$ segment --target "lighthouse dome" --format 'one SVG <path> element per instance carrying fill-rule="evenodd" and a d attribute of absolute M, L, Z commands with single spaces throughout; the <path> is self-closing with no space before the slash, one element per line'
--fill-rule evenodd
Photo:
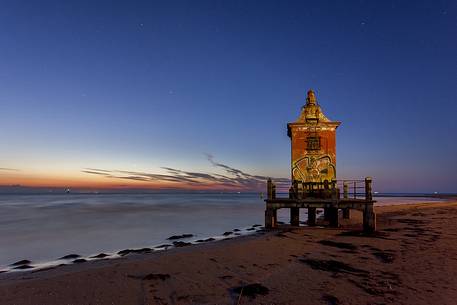
<path fill-rule="evenodd" d="M 318 105 L 317 100 L 315 94 L 313 90 L 309 90 L 307 93 L 306 103 L 302 108 L 302 110 L 299 118 L 296 122 L 307 122 L 311 123 L 324 122 L 330 122 L 330 121 L 323 113 L 320 106 Z"/>

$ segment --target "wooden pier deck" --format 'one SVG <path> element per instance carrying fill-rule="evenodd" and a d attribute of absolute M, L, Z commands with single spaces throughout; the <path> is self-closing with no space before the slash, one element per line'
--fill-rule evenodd
<path fill-rule="evenodd" d="M 299 211 L 302 207 L 308 209 L 308 225 L 313 227 L 316 223 L 316 208 L 324 209 L 324 219 L 329 221 L 331 227 L 339 227 L 339 210 L 342 210 L 342 218 L 350 218 L 350 210 L 354 209 L 363 211 L 363 228 L 365 232 L 372 232 L 376 230 L 376 215 L 374 209 L 375 202 L 372 198 L 371 178 L 365 178 L 365 180 L 346 180 L 340 181 L 343 188 L 343 197 L 340 196 L 340 190 L 337 179 L 331 182 L 325 181 L 321 183 L 296 183 L 289 189 L 289 197 L 276 197 L 276 188 L 273 182 L 269 179 L 267 183 L 267 188 L 268 198 L 264 200 L 266 204 L 265 217 L 265 228 L 274 228 L 278 226 L 277 219 L 277 210 L 284 208 L 290 209 L 290 224 L 294 226 L 298 226 L 300 222 L 299 217 Z M 358 192 L 363 187 L 364 198 L 357 198 Z M 349 183 L 353 184 L 353 189 L 352 193 L 349 192 Z M 364 186 L 359 186 L 362 181 Z M 351 194 L 353 198 L 349 198 Z"/>

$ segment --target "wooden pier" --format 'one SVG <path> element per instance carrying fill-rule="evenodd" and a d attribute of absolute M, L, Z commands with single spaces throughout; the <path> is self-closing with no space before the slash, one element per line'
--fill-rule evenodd
<path fill-rule="evenodd" d="M 290 224 L 293 226 L 299 226 L 300 222 L 299 215 L 300 208 L 306 208 L 308 213 L 308 226 L 316 226 L 316 209 L 324 209 L 324 220 L 328 220 L 330 227 L 339 227 L 340 210 L 342 211 L 341 216 L 346 219 L 350 218 L 350 210 L 353 209 L 363 211 L 363 230 L 368 233 L 372 232 L 376 230 L 376 216 L 373 205 L 375 201 L 372 198 L 372 179 L 368 177 L 363 180 L 345 180 L 341 181 L 333 180 L 329 183 L 326 179 L 324 182 L 308 182 L 300 183 L 296 181 L 290 188 L 288 197 L 276 197 L 276 187 L 270 178 L 267 182 L 267 194 L 265 216 L 265 227 L 269 229 L 274 228 L 278 226 L 277 217 L 277 210 L 284 208 L 290 209 Z M 343 192 L 341 195 L 339 186 L 343 187 Z M 359 196 L 363 198 L 356 198 Z"/>

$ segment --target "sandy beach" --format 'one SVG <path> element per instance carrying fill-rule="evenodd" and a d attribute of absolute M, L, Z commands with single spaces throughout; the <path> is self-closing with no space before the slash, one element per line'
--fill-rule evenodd
<path fill-rule="evenodd" d="M 456 200 L 443 203 L 386 206 L 376 207 L 378 231 L 375 235 L 367 236 L 359 233 L 361 218 L 359 213 L 352 212 L 351 221 L 343 221 L 340 229 L 302 227 L 298 228 L 288 228 L 227 240 L 183 247 L 149 254 L 131 254 L 119 259 L 103 260 L 56 267 L 48 270 L 16 272 L 0 274 L 0 305 L 43 304 L 74 305 L 103 304 L 118 305 L 141 304 L 365 304 L 457 304 L 457 204 Z"/>

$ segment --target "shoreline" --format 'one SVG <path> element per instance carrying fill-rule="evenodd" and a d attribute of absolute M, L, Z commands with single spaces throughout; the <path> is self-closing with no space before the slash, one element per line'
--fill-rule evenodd
<path fill-rule="evenodd" d="M 351 221 L 342 222 L 343 227 L 338 229 L 302 227 L 298 228 L 287 227 L 277 230 L 213 242 L 145 254 L 134 254 L 115 259 L 104 260 L 61 266 L 45 270 L 4 273 L 0 274 L 0 304 L 138 304 L 138 299 L 143 300 L 141 304 L 235 304 L 240 295 L 240 287 L 247 289 L 241 297 L 243 303 L 266 304 L 301 304 L 299 299 L 305 297 L 313 304 L 366 304 L 367 300 L 378 303 L 393 302 L 397 304 L 425 304 L 439 300 L 444 304 L 451 304 L 457 295 L 457 282 L 453 276 L 457 270 L 457 259 L 453 258 L 457 251 L 457 204 L 456 200 L 436 203 L 378 206 L 378 234 L 366 237 L 356 231 L 360 224 L 360 215 L 353 213 Z"/>
<path fill-rule="evenodd" d="M 1 266 L 0 270 L 0 274 L 5 273 L 14 273 L 30 271 L 37 272 L 44 269 L 48 269 L 67 265 L 83 263 L 109 259 L 118 259 L 131 254 L 145 254 L 154 253 L 166 250 L 188 246 L 192 246 L 204 243 L 220 241 L 233 238 L 238 238 L 242 236 L 251 235 L 263 231 L 264 227 L 258 223 L 253 225 L 241 228 L 236 228 L 218 235 L 204 236 L 197 237 L 191 233 L 185 233 L 179 238 L 175 238 L 178 236 L 171 236 L 165 239 L 161 243 L 150 245 L 145 245 L 135 248 L 116 249 L 113 251 L 105 251 L 98 253 L 92 253 L 87 255 L 76 253 L 70 253 L 56 259 L 43 261 L 33 261 L 33 258 L 22 257 L 9 264 Z M 376 205 L 377 208 L 394 205 L 400 205 L 423 204 L 421 203 L 405 201 L 411 197 L 408 195 L 404 200 L 389 202 Z M 451 200 L 456 197 L 436 198 L 437 200 L 434 204 Z M 301 225 L 307 228 L 306 221 L 300 221 Z M 317 217 L 322 221 L 322 214 Z M 427 202 L 424 204 L 429 204 L 432 202 Z M 429 197 L 421 197 L 425 199 Z M 283 225 L 285 223 L 279 222 Z"/>
<path fill-rule="evenodd" d="M 263 226 L 259 224 L 253 224 L 252 226 L 239 229 L 237 228 L 223 233 L 219 235 L 198 238 L 192 234 L 182 234 L 182 237 L 171 236 L 165 240 L 166 243 L 151 245 L 139 248 L 134 248 L 120 249 L 110 252 L 93 253 L 88 255 L 69 254 L 57 259 L 43 262 L 33 262 L 27 259 L 22 259 L 13 263 L 6 265 L 0 270 L 0 274 L 6 274 L 29 272 L 37 272 L 63 266 L 103 260 L 113 260 L 134 254 L 148 254 L 166 251 L 177 248 L 187 247 L 216 242 L 253 235 L 264 230 Z M 184 235 L 192 235 L 187 237 Z"/>

